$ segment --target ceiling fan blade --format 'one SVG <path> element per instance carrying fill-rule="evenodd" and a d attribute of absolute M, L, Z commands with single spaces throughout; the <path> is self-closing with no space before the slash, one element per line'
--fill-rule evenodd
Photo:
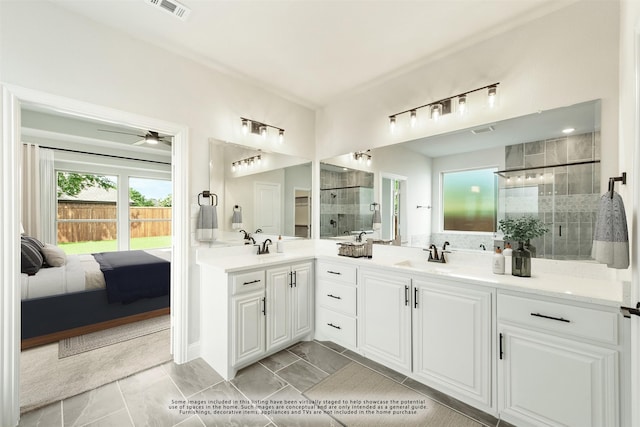
<path fill-rule="evenodd" d="M 137 146 L 145 144 L 146 140 L 144 139 L 139 141 L 138 141 L 132 144 L 132 145 Z"/>
<path fill-rule="evenodd" d="M 99 129 L 97 130 L 100 131 L 114 133 L 129 135 L 140 137 L 145 137 L 144 135 L 140 135 L 126 132 L 115 131 L 111 130 Z"/>

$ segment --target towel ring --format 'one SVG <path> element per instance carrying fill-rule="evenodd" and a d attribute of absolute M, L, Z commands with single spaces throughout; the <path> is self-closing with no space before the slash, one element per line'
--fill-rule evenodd
<path fill-rule="evenodd" d="M 621 176 L 619 177 L 610 177 L 609 180 L 608 191 L 610 195 L 610 198 L 613 199 L 614 188 L 615 186 L 615 182 L 621 182 L 624 186 L 626 183 L 626 172 L 623 172 Z"/>
<path fill-rule="evenodd" d="M 204 191 L 198 194 L 198 205 L 200 206 L 204 206 L 201 202 L 201 197 L 209 199 L 211 206 L 217 206 L 218 204 L 218 195 L 207 190 Z"/>

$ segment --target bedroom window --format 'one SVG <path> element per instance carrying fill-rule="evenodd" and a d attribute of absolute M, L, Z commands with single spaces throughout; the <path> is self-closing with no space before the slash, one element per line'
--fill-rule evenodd
<path fill-rule="evenodd" d="M 130 198 L 129 213 L 130 243 L 130 249 L 146 249 L 171 247 L 172 201 L 172 183 L 168 180 L 130 177 L 129 182 L 129 194 Z"/>
<path fill-rule="evenodd" d="M 496 168 L 488 168 L 442 173 L 443 227 L 445 231 L 488 232 L 496 232 L 496 188 L 497 182 L 495 174 Z"/>
<path fill-rule="evenodd" d="M 84 173 L 57 171 L 57 243 L 68 254 L 77 254 L 110 251 L 118 250 L 117 239 L 117 177 Z"/>

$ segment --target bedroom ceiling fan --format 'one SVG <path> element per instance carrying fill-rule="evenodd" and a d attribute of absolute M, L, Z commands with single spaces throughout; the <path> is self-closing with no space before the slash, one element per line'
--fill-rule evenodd
<path fill-rule="evenodd" d="M 144 135 L 137 134 L 133 133 L 124 132 L 109 130 L 101 129 L 97 129 L 99 131 L 122 134 L 135 136 L 139 137 L 143 139 L 132 144 L 133 145 L 141 145 L 146 143 L 152 145 L 156 145 L 160 142 L 167 145 L 171 146 L 171 140 L 172 136 L 168 135 L 161 135 L 157 132 L 153 131 L 149 131 Z"/>

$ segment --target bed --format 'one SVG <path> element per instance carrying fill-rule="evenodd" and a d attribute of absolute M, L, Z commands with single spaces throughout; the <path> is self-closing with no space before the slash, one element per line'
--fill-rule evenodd
<path fill-rule="evenodd" d="M 171 251 L 166 250 L 130 251 L 66 256 L 63 265 L 42 268 L 31 274 L 21 273 L 22 319 L 22 349 L 33 347 L 71 337 L 166 314 L 170 312 L 170 267 Z"/>

